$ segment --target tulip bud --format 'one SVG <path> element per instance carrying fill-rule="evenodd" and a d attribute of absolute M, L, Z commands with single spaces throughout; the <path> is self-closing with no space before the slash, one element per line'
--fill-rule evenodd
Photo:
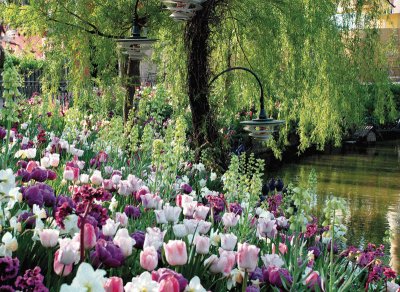
<path fill-rule="evenodd" d="M 186 246 L 185 242 L 178 240 L 170 240 L 167 244 L 163 243 L 166 259 L 169 264 L 173 266 L 180 265 L 185 265 L 187 262 L 187 253 Z"/>
<path fill-rule="evenodd" d="M 93 248 L 96 244 L 96 236 L 94 226 L 88 223 L 85 223 L 84 228 L 84 247 L 85 249 L 89 249 Z"/>
<path fill-rule="evenodd" d="M 143 251 L 141 251 L 140 256 L 140 264 L 143 269 L 150 271 L 152 271 L 157 267 L 158 263 L 158 254 L 156 250 L 153 246 L 148 246 L 150 247 L 145 247 Z"/>
<path fill-rule="evenodd" d="M 41 231 L 40 231 L 39 235 L 41 244 L 45 247 L 48 248 L 50 248 L 56 246 L 58 242 L 59 232 L 58 230 L 52 229 L 45 229 Z"/>
<path fill-rule="evenodd" d="M 121 278 L 117 277 L 111 277 L 109 278 L 108 278 L 104 285 L 104 288 L 105 292 L 123 292 L 124 290 L 123 285 L 123 281 Z"/>
<path fill-rule="evenodd" d="M 57 250 L 55 253 L 54 258 L 53 267 L 55 274 L 63 276 L 67 276 L 71 273 L 73 268 L 73 264 L 65 265 L 59 262 L 59 254 L 60 250 Z"/>
<path fill-rule="evenodd" d="M 194 238 L 194 243 L 196 246 L 196 253 L 201 254 L 205 254 L 209 253 L 210 244 L 210 240 L 208 237 L 204 236 L 196 235 L 195 240 Z"/>
<path fill-rule="evenodd" d="M 246 243 L 243 244 L 239 243 L 238 246 L 238 250 L 237 257 L 238 267 L 243 270 L 245 270 L 249 272 L 253 272 L 257 266 L 258 260 L 258 254 L 260 250 L 260 249 L 253 245 Z"/>

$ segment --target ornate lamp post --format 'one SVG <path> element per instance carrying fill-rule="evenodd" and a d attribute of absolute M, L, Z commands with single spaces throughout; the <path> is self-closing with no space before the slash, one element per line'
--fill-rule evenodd
<path fill-rule="evenodd" d="M 258 76 L 251 70 L 247 68 L 243 67 L 233 67 L 227 69 L 223 71 L 218 74 L 210 81 L 209 86 L 211 86 L 216 79 L 225 73 L 235 70 L 242 70 L 248 72 L 253 75 L 256 79 L 260 88 L 260 110 L 258 118 L 251 120 L 247 121 L 243 121 L 240 123 L 244 126 L 244 130 L 248 131 L 250 136 L 257 140 L 263 141 L 267 141 L 277 129 L 281 125 L 284 123 L 284 120 L 276 120 L 267 117 L 265 109 L 264 96 L 264 92 L 262 84 Z"/>
<path fill-rule="evenodd" d="M 144 18 L 140 19 L 137 12 L 139 0 L 137 0 L 135 6 L 133 21 L 132 32 L 132 36 L 127 38 L 119 39 L 116 40 L 123 53 L 127 54 L 131 60 L 136 60 L 140 61 L 146 56 L 144 51 L 150 50 L 151 46 L 157 39 L 148 39 L 147 37 L 139 35 L 141 34 L 141 28 L 146 24 L 142 22 L 144 22 Z"/>
<path fill-rule="evenodd" d="M 141 28 L 145 26 L 146 22 L 146 17 L 140 18 L 137 11 L 138 9 L 138 5 L 140 0 L 136 0 L 133 18 L 132 36 L 127 38 L 117 39 L 116 41 L 119 47 L 123 53 L 128 55 L 128 63 L 126 75 L 128 78 L 127 85 L 126 83 L 127 93 L 124 103 L 124 122 L 126 122 L 128 118 L 129 111 L 132 106 L 135 92 L 135 85 L 140 84 L 140 61 L 146 56 L 145 52 L 150 49 L 151 45 L 157 40 L 153 39 L 149 39 L 145 36 L 141 36 Z"/>

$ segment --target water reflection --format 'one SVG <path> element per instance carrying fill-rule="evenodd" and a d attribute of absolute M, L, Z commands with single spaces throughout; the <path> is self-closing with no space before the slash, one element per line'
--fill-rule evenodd
<path fill-rule="evenodd" d="M 267 176 L 281 176 L 285 182 L 292 182 L 304 187 L 307 185 L 308 177 L 311 170 L 315 169 L 318 179 L 316 206 L 316 212 L 319 216 L 326 199 L 331 195 L 344 198 L 348 204 L 348 212 L 345 217 L 345 221 L 348 228 L 348 234 L 349 244 L 362 245 L 371 242 L 378 244 L 383 243 L 386 230 L 391 229 L 393 236 L 391 250 L 393 268 L 400 272 L 400 140 L 378 143 L 374 147 L 368 148 L 361 152 L 353 150 L 346 153 L 315 155 L 303 158 L 297 163 L 287 164 L 278 170 L 267 174 Z"/>

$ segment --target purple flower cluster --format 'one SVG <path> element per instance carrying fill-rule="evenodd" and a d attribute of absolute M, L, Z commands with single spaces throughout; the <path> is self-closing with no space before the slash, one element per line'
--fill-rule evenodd
<path fill-rule="evenodd" d="M 29 269 L 25 271 L 24 276 L 18 276 L 15 283 L 16 288 L 21 290 L 24 291 L 30 291 L 45 292 L 49 291 L 43 284 L 44 277 L 41 273 L 40 274 L 41 270 L 38 266 L 33 269 Z"/>
<path fill-rule="evenodd" d="M 15 279 L 18 273 L 19 269 L 19 258 L 3 257 L 1 258 L 0 259 L 0 282 L 6 282 L 4 281 Z"/>
<path fill-rule="evenodd" d="M 268 200 L 268 210 L 276 216 L 279 212 L 278 210 L 280 206 L 282 203 L 282 199 L 283 199 L 281 194 L 275 194 L 277 195 L 273 195 L 269 197 L 268 196 L 267 202 Z"/>

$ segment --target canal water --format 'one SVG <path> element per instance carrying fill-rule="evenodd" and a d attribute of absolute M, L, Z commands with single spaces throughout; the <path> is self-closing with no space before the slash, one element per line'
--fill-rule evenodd
<path fill-rule="evenodd" d="M 348 228 L 348 243 L 357 246 L 362 246 L 370 242 L 378 244 L 384 243 L 385 231 L 390 230 L 392 234 L 390 253 L 392 258 L 392 266 L 400 273 L 400 140 L 375 143 L 376 145 L 365 148 L 354 148 L 334 154 L 317 154 L 300 158 L 298 162 L 283 165 L 280 169 L 267 173 L 267 177 L 281 177 L 285 183 L 291 182 L 296 185 L 307 186 L 309 175 L 313 169 L 317 175 L 317 195 L 315 199 L 315 210 L 318 214 L 323 209 L 325 200 L 332 195 L 346 199 L 348 211 L 344 216 L 345 223 Z"/>

